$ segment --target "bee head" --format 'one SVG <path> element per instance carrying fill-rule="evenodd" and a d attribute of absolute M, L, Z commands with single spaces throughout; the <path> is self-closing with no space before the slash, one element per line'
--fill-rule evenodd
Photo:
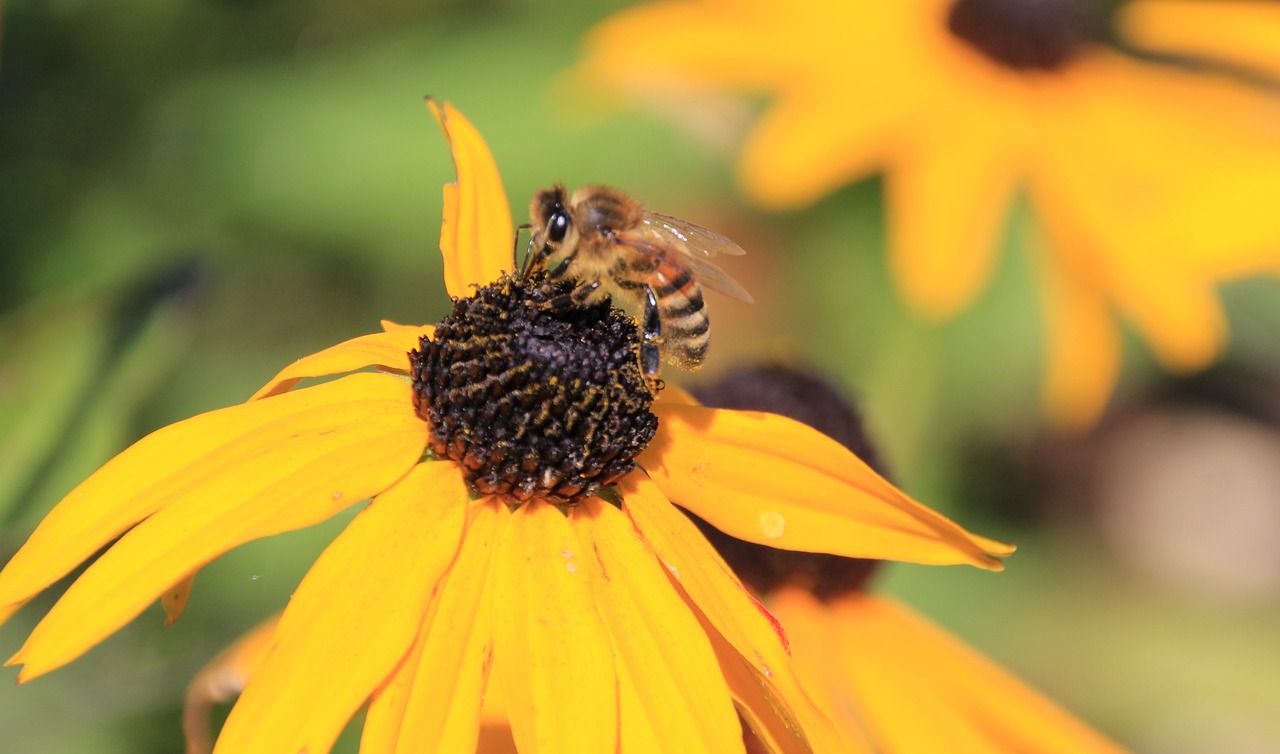
<path fill-rule="evenodd" d="M 570 230 L 571 220 L 567 207 L 568 198 L 566 188 L 562 185 L 558 184 L 550 188 L 538 191 L 532 200 L 530 213 L 535 230 L 535 241 L 553 249 L 563 243 Z"/>

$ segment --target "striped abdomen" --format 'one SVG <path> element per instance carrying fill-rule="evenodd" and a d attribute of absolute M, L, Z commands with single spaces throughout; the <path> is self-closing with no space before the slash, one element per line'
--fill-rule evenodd
<path fill-rule="evenodd" d="M 661 328 L 662 349 L 665 361 L 681 368 L 694 370 L 700 367 L 708 349 L 709 339 L 709 321 L 700 286 L 689 271 L 665 260 L 659 260 L 648 283 L 655 296 Z"/>

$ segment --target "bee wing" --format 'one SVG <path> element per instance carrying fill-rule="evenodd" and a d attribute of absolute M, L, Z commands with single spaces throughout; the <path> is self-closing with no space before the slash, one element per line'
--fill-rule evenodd
<path fill-rule="evenodd" d="M 649 233 L 620 233 L 615 236 L 617 242 L 636 251 L 661 260 L 679 269 L 689 272 L 699 284 L 711 289 L 747 303 L 754 303 L 754 299 L 749 292 L 715 264 L 706 258 L 709 254 L 699 257 L 686 252 L 683 243 L 676 244 Z M 734 244 L 738 254 L 745 253 Z"/>
<path fill-rule="evenodd" d="M 737 243 L 706 228 L 685 220 L 656 212 L 646 211 L 642 223 L 643 229 L 646 234 L 691 256 L 710 258 L 720 254 L 732 256 L 740 256 L 746 253 Z"/>

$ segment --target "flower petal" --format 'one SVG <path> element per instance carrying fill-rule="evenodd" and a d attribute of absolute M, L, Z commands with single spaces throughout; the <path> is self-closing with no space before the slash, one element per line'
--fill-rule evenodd
<path fill-rule="evenodd" d="M 420 337 L 433 335 L 434 326 L 405 326 L 383 321 L 384 332 L 360 336 L 299 359 L 282 370 L 249 399 L 255 400 L 290 391 L 301 379 L 351 372 L 370 366 L 376 366 L 382 371 L 406 374 L 409 370 L 408 351 L 418 348 Z"/>
<path fill-rule="evenodd" d="M 918 128 L 911 148 L 902 150 L 885 180 L 893 276 L 904 297 L 921 313 L 937 319 L 949 318 L 971 303 L 991 275 L 1016 184 L 1025 168 L 1017 133 L 1027 131 L 1010 108 L 994 111 L 975 108 L 969 102 L 952 102 L 945 129 Z"/>
<path fill-rule="evenodd" d="M 1044 299 L 1047 355 L 1043 399 L 1047 415 L 1060 426 L 1070 429 L 1081 430 L 1093 425 L 1104 409 L 1119 377 L 1123 350 L 1118 324 L 1099 291 L 1089 288 L 1053 257 L 1043 256 L 1040 266 Z M 1070 232 L 1057 233 L 1059 243 L 1075 243 Z"/>
<path fill-rule="evenodd" d="M 1044 139 L 1032 185 L 1033 202 L 1051 230 L 1058 252 L 1081 282 L 1094 288 L 1136 325 L 1163 364 L 1180 372 L 1202 368 L 1222 353 L 1227 335 L 1227 320 L 1213 287 L 1225 278 L 1278 269 L 1280 230 L 1269 194 L 1280 169 L 1280 101 L 1271 95 L 1227 78 L 1134 61 L 1118 55 L 1099 53 L 1072 66 L 1045 100 Z M 1177 170 L 1170 170 L 1170 154 L 1178 155 Z"/>
<path fill-rule="evenodd" d="M 915 501 L 889 483 L 842 445 L 804 424 L 778 415 L 657 403 L 652 409 L 659 419 L 659 436 L 640 457 L 640 464 L 668 498 L 734 537 L 774 547 L 855 557 L 937 564 L 968 563 L 996 571 L 1003 566 L 993 555 L 1007 555 L 1013 548 L 976 538 L 950 520 Z"/>
<path fill-rule="evenodd" d="M 513 247 L 514 237 L 510 208 L 496 165 L 483 139 L 471 123 L 450 104 L 428 98 L 427 104 L 445 132 L 455 164 L 457 182 L 444 185 L 444 211 L 440 244 L 444 260 L 445 285 L 452 297 L 468 296 L 472 285 L 482 285 L 495 281 L 503 272 L 514 269 Z"/>
<path fill-rule="evenodd" d="M 295 752 L 325 754 L 351 717 L 401 661 L 418 635 L 431 593 L 457 553 L 462 535 L 468 495 L 458 467 L 446 462 L 419 464 L 399 483 L 373 500 L 320 556 L 300 584 L 280 620 L 275 643 L 229 716 L 214 751 L 241 754 Z"/>
<path fill-rule="evenodd" d="M 412 411 L 410 388 L 399 378 L 373 374 L 359 374 L 304 390 L 203 415 L 152 434 L 100 470 L 51 513 L 3 574 L 0 604 L 24 600 L 86 558 L 133 519 L 152 514 L 123 536 L 75 581 L 9 663 L 26 663 L 20 678 L 29 679 L 69 662 L 138 614 L 177 581 L 233 547 L 256 538 L 312 525 L 387 488 L 419 459 L 426 440 L 425 424 Z M 193 436 L 190 430 L 208 426 L 217 443 Z M 83 513 L 84 521 L 68 518 Z"/>
<path fill-rule="evenodd" d="M 776 102 L 752 131 L 743 147 L 738 166 L 739 181 L 752 200 L 769 209 L 793 209 L 809 205 L 841 186 L 863 178 L 883 167 L 892 147 L 898 113 L 891 102 L 882 107 L 878 92 L 860 92 L 833 98 L 828 80 L 790 91 Z M 862 103 L 876 101 L 878 107 L 866 108 Z"/>
<path fill-rule="evenodd" d="M 627 742 L 632 720 L 637 721 L 645 739 L 660 752 L 743 752 L 741 729 L 715 655 L 703 630 L 653 555 L 638 538 L 635 527 L 625 514 L 595 498 L 572 510 L 571 521 L 584 547 L 595 555 L 587 559 L 598 607 L 612 638 L 620 675 L 628 682 L 619 719 L 623 751 L 639 751 Z"/>
<path fill-rule="evenodd" d="M 1210 4 L 1199 0 L 1135 0 L 1122 5 L 1117 16 L 1117 26 L 1126 37 L 1144 49 L 1184 57 L 1202 57 L 1238 66 L 1253 67 L 1273 77 L 1280 76 L 1280 46 L 1276 42 L 1280 29 L 1280 6 L 1255 0 L 1217 0 Z"/>
<path fill-rule="evenodd" d="M 746 589 L 693 524 L 666 500 L 657 486 L 640 474 L 632 473 L 618 484 L 624 500 L 624 509 L 654 553 L 680 585 L 700 616 L 704 616 L 725 676 L 742 712 L 756 733 L 777 752 L 840 751 L 842 747 L 836 731 L 808 697 L 794 674 L 782 627 Z"/>
<path fill-rule="evenodd" d="M 204 667 L 192 681 L 188 688 L 183 717 L 183 729 L 187 743 L 186 748 L 187 754 L 205 754 L 213 749 L 209 728 L 213 704 L 227 701 L 242 691 L 250 678 L 254 675 L 274 641 L 279 618 L 278 614 L 263 622 L 241 637 Z"/>
<path fill-rule="evenodd" d="M 724 636 L 714 630 L 702 616 L 721 664 L 721 669 L 734 697 L 739 712 L 749 728 L 750 735 L 762 744 L 763 748 L 772 754 L 825 754 L 829 752 L 846 752 L 850 754 L 873 754 L 876 750 L 852 731 L 842 729 L 838 732 L 811 701 L 807 701 L 804 713 L 809 719 L 808 726 L 811 733 L 818 721 L 828 729 L 819 743 L 812 745 L 800 732 L 806 723 L 795 717 L 793 710 L 787 706 L 784 694 L 728 643 Z"/>
<path fill-rule="evenodd" d="M 939 628 L 892 601 L 863 594 L 851 594 L 825 606 L 800 590 L 788 589 L 776 593 L 772 601 L 780 618 L 794 631 L 796 662 L 807 670 L 806 686 L 823 686 L 829 691 L 834 713 L 857 711 L 858 717 L 845 720 L 850 726 L 866 726 L 882 751 L 1039 752 L 1057 754 L 1088 751 L 1103 754 L 1118 754 L 1122 749 Z"/>
<path fill-rule="evenodd" d="M 495 546 L 510 516 L 506 506 L 493 497 L 475 502 L 458 556 L 433 597 L 413 651 L 371 699 L 361 742 L 361 751 L 394 754 L 431 751 L 440 754 L 474 754 L 477 749 L 481 711 L 492 652 L 492 619 L 488 588 L 490 566 Z"/>
<path fill-rule="evenodd" d="M 381 490 L 407 468 L 411 460 L 394 469 L 396 460 L 421 451 L 427 437 L 422 421 L 412 426 L 411 394 L 401 380 L 364 374 L 269 400 L 209 412 L 157 430 L 118 455 L 77 487 L 54 508 L 0 574 L 0 614 L 11 610 L 61 577 L 133 525 L 184 496 L 196 494 L 214 477 L 223 477 L 228 485 L 240 487 L 241 465 L 258 455 L 275 453 L 284 440 L 300 430 L 307 437 L 342 426 L 354 432 L 367 422 L 390 434 L 388 440 L 404 449 L 373 465 L 361 459 L 355 484 L 348 486 L 341 501 L 342 507 Z M 307 447 L 287 451 L 292 456 L 306 455 Z M 186 573 L 170 574 L 172 583 Z M 270 480 L 255 482 L 268 487 Z"/>
<path fill-rule="evenodd" d="M 680 90 L 709 85 L 760 85 L 764 80 L 783 84 L 795 70 L 786 66 L 785 55 L 771 55 L 778 26 L 794 20 L 795 16 L 773 2 L 737 2 L 731 14 L 715 3 L 653 2 L 625 9 L 598 24 L 586 35 L 579 76 L 583 81 L 642 92 Z"/>
<path fill-rule="evenodd" d="M 476 749 L 477 754 L 519 754 L 510 727 L 505 694 L 495 675 L 491 673 L 485 690 L 480 719 L 480 734 Z"/>
<path fill-rule="evenodd" d="M 505 692 L 513 735 L 521 753 L 592 754 L 615 751 L 618 725 L 617 677 L 610 638 L 595 605 L 587 559 L 594 556 L 576 537 L 564 514 L 548 504 L 537 502 L 524 504 L 514 513 L 501 542 L 493 570 L 494 642 L 494 673 Z"/>

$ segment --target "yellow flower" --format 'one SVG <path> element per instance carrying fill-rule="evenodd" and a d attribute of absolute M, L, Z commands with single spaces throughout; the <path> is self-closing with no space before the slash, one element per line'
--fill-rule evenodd
<path fill-rule="evenodd" d="M 500 407 L 491 424 L 545 440 L 552 430 L 595 420 L 574 411 L 617 408 L 616 380 L 582 396 L 564 392 L 525 413 L 527 424 L 509 426 L 531 391 L 490 389 L 500 380 L 551 364 L 592 371 L 596 365 L 577 364 L 567 342 L 538 341 L 547 359 L 486 371 L 499 346 L 440 363 L 431 360 L 454 349 L 517 340 L 500 334 L 461 340 L 458 333 L 499 323 L 523 328 L 622 316 L 603 307 L 550 314 L 513 293 L 525 284 L 510 278 L 512 226 L 497 171 L 480 135 L 455 109 L 430 103 L 452 147 L 459 180 L 446 186 L 441 245 L 455 312 L 434 328 L 384 324 L 384 331 L 348 341 L 290 364 L 245 404 L 213 411 L 158 430 L 123 452 L 64 498 L 0 574 L 0 617 L 5 617 L 116 539 L 71 585 L 14 656 L 24 682 L 69 663 L 161 597 L 172 621 L 182 611 L 196 570 L 240 543 L 314 524 L 368 497 L 371 501 L 317 559 L 278 620 L 231 654 L 250 678 L 217 739 L 218 752 L 326 752 L 357 710 L 368 704 L 361 751 L 475 751 L 486 688 L 502 690 L 515 742 L 521 752 L 741 751 L 739 714 L 774 751 L 838 751 L 838 734 L 802 691 L 793 673 L 783 634 L 671 501 L 741 538 L 791 548 L 997 569 L 1011 548 L 976 536 L 910 499 L 833 441 L 781 416 L 703 409 L 674 395 L 652 404 L 657 433 L 632 465 L 587 442 L 569 449 L 578 478 L 544 465 L 496 494 L 478 493 L 503 482 L 506 440 L 466 445 L 491 425 L 456 423 Z M 526 320 L 464 317 L 495 302 L 525 307 Z M 640 374 L 632 349 L 624 349 L 625 364 L 603 371 Z M 440 392 L 483 396 L 471 404 L 443 404 Z M 300 380 L 376 368 L 294 390 Z M 192 691 L 198 704 L 219 694 L 207 688 Z M 553 375 L 535 385 L 557 387 L 569 379 Z M 652 433 L 654 423 L 643 410 L 633 417 Z M 624 476 L 587 478 L 602 467 Z M 635 323 L 626 319 L 625 334 L 637 344 Z"/>
<path fill-rule="evenodd" d="M 892 754 L 906 752 L 1016 752 L 1118 754 L 1123 750 L 990 661 L 892 599 L 870 595 L 866 588 L 881 562 L 779 550 L 737 540 L 703 524 L 701 528 L 737 575 L 768 607 L 787 631 L 798 676 L 807 690 L 850 740 L 869 739 L 871 750 Z M 856 410 L 822 378 L 791 367 L 774 365 L 734 370 L 716 383 L 701 386 L 696 394 L 710 405 L 777 412 L 824 431 L 878 469 L 878 459 Z"/>
<path fill-rule="evenodd" d="M 827 0 L 697 0 L 651 3 L 617 14 L 590 33 L 578 74 L 603 85 L 646 97 L 701 97 L 721 89 L 765 93 L 774 102 L 745 140 L 738 167 L 743 188 L 759 203 L 776 209 L 803 206 L 849 182 L 884 171 L 892 274 L 906 300 L 925 315 L 944 319 L 970 304 L 990 278 L 1014 196 L 1025 191 L 1039 220 L 1035 265 L 1045 291 L 1047 339 L 1046 404 L 1052 416 L 1070 426 L 1094 421 L 1118 380 L 1122 348 L 1119 319 L 1133 325 L 1167 368 L 1183 371 L 1204 367 L 1224 348 L 1228 325 L 1215 287 L 1222 280 L 1280 266 L 1280 228 L 1270 197 L 1280 170 L 1280 108 L 1269 92 L 1202 71 L 1142 61 L 1089 41 L 1083 3 L 1067 0 L 905 0 L 894 2 Z M 1268 3 L 1180 3 L 1149 0 L 1128 16 L 1123 31 L 1153 44 L 1229 56 L 1243 48 L 1246 61 L 1277 67 L 1275 36 L 1260 30 L 1280 27 Z"/>
<path fill-rule="evenodd" d="M 817 704 L 842 726 L 862 728 L 882 752 L 1038 752 L 1044 754 L 1118 754 L 1125 750 L 1075 718 L 997 665 L 896 601 L 855 590 L 824 600 L 803 589 L 786 585 L 764 599 L 789 634 L 798 676 Z"/>

